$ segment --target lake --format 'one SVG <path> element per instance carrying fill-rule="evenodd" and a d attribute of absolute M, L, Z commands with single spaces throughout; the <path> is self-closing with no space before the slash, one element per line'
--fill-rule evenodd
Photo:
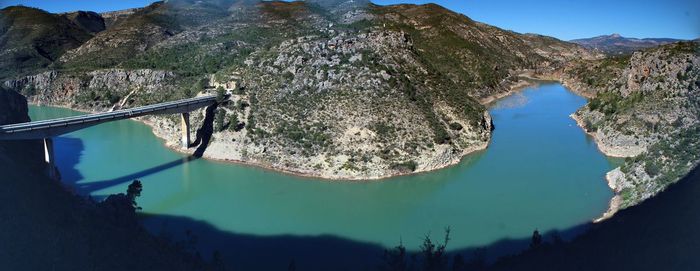
<path fill-rule="evenodd" d="M 296 238 L 325 236 L 381 248 L 390 247 L 403 243 L 408 249 L 417 249 L 426 235 L 442 241 L 445 227 L 451 227 L 452 233 L 448 248 L 457 249 L 487 246 L 503 240 L 527 239 L 535 229 L 544 232 L 558 230 L 564 232 L 598 217 L 606 210 L 612 194 L 603 177 L 620 162 L 598 152 L 595 142 L 568 116 L 586 103 L 586 99 L 576 95 L 559 84 L 548 83 L 526 89 L 499 100 L 489 106 L 495 127 L 490 145 L 487 149 L 467 156 L 457 165 L 431 172 L 367 182 L 328 181 L 293 176 L 258 168 L 199 159 L 192 160 L 163 146 L 146 125 L 135 121 L 127 120 L 103 124 L 55 138 L 57 164 L 65 182 L 79 193 L 101 198 L 108 194 L 124 192 L 132 179 L 141 179 L 144 193 L 137 201 L 143 209 L 145 226 L 158 235 L 167 232 L 180 232 L 176 220 L 184 219 L 222 233 L 263 238 L 285 237 Z M 30 106 L 30 116 L 35 120 L 82 114 L 78 112 L 54 107 Z M 209 245 L 201 237 L 198 246 L 205 251 L 226 249 Z M 172 222 L 162 218 L 178 218 Z"/>

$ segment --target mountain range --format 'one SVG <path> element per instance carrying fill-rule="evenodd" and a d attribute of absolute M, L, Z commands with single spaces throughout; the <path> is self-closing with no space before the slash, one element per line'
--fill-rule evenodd
<path fill-rule="evenodd" d="M 629 54 L 644 49 L 677 42 L 683 40 L 668 38 L 645 38 L 641 39 L 624 37 L 618 34 L 613 34 L 609 35 L 603 35 L 590 38 L 576 39 L 569 41 L 578 44 L 590 49 L 595 49 L 610 55 L 618 55 Z"/>

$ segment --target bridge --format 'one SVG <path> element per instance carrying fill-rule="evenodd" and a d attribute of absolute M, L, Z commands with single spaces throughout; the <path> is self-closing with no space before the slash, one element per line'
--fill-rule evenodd
<path fill-rule="evenodd" d="M 181 142 L 184 149 L 188 148 L 190 144 L 190 131 L 189 112 L 215 104 L 217 101 L 217 96 L 202 96 L 193 98 L 150 105 L 146 106 L 99 113 L 53 119 L 5 125 L 0 126 L 0 140 L 22 140 L 43 139 L 45 154 L 45 159 L 49 166 L 49 174 L 52 178 L 56 177 L 53 144 L 51 138 L 103 123 L 149 115 L 174 114 L 181 114 Z"/>

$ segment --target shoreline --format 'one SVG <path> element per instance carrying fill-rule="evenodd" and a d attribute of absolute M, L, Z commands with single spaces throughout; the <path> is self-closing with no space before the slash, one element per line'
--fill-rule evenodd
<path fill-rule="evenodd" d="M 436 166 L 410 172 L 396 173 L 374 176 L 368 176 L 354 177 L 342 175 L 338 176 L 330 176 L 326 174 L 316 174 L 310 171 L 300 171 L 284 167 L 280 167 L 255 161 L 248 161 L 232 159 L 220 158 L 209 156 L 205 152 L 203 156 L 195 159 L 204 159 L 215 162 L 240 165 L 245 166 L 249 166 L 273 172 L 304 178 L 309 178 L 324 181 L 360 182 L 369 181 L 382 181 L 397 177 L 413 175 L 423 174 L 457 165 L 463 161 L 467 156 L 487 149 L 491 142 L 490 135 L 489 140 L 482 143 L 463 150 L 461 154 L 453 159 L 448 163 L 441 164 Z M 562 83 L 552 78 L 538 78 L 527 75 L 510 87 L 508 91 L 490 96 L 477 101 L 482 105 L 487 106 L 492 103 L 526 89 L 544 83 Z M 161 141 L 163 146 L 174 152 L 187 155 L 191 158 L 196 146 L 188 149 L 184 150 L 178 145 L 171 142 L 166 138 L 158 134 L 156 124 L 141 117 L 129 119 L 136 121 L 148 126 L 152 134 Z M 40 102 L 33 98 L 28 100 L 29 104 L 37 106 L 48 106 L 62 108 L 76 111 L 84 113 L 96 113 L 100 111 L 82 109 L 72 107 L 66 104 L 60 104 Z"/>
<path fill-rule="evenodd" d="M 325 177 L 319 174 L 297 171 L 287 168 L 277 167 L 259 162 L 230 159 L 224 159 L 204 156 L 195 159 L 204 159 L 210 161 L 227 164 L 231 164 L 254 167 L 260 169 L 281 174 L 327 182 L 365 182 L 384 181 L 392 178 L 411 175 L 427 174 L 433 171 L 455 166 L 462 162 L 467 156 L 487 149 L 490 144 L 490 140 L 483 144 L 463 151 L 462 155 L 448 163 L 433 168 L 403 173 L 391 174 L 384 176 L 375 176 L 354 178 L 345 176 L 329 177 Z M 190 155 L 187 157 L 193 157 L 194 147 L 183 150 L 176 144 L 171 144 L 167 139 L 160 136 L 155 132 L 154 124 L 144 120 L 138 119 L 132 119 L 149 127 L 153 135 L 161 141 L 165 147 L 176 153 Z"/>
<path fill-rule="evenodd" d="M 260 162 L 221 158 L 209 156 L 205 153 L 203 156 L 195 159 L 204 159 L 220 163 L 233 164 L 245 166 L 249 166 L 273 172 L 304 178 L 308 178 L 322 181 L 339 182 L 351 182 L 382 181 L 397 177 L 413 175 L 423 174 L 457 165 L 463 161 L 467 156 L 486 149 L 490 146 L 491 138 L 483 143 L 464 150 L 458 158 L 451 159 L 449 163 L 442 164 L 434 167 L 409 172 L 388 174 L 376 176 L 364 176 L 358 177 L 344 176 L 331 176 L 324 174 L 318 174 L 308 171 L 301 171 Z M 559 83 L 565 85 L 560 81 L 549 78 L 543 79 L 529 76 L 523 76 L 524 79 L 509 87 L 508 91 L 490 96 L 478 101 L 483 105 L 487 106 L 496 101 L 517 93 L 528 88 L 536 86 L 543 83 Z M 196 146 L 184 150 L 178 145 L 171 142 L 166 138 L 158 134 L 156 124 L 141 117 L 129 119 L 148 126 L 152 134 L 161 141 L 163 146 L 176 153 L 186 155 L 191 159 Z M 28 99 L 29 104 L 37 106 L 49 106 L 67 109 L 85 113 L 95 113 L 99 111 L 71 107 L 70 105 L 62 104 L 46 103 L 36 102 L 36 99 Z M 580 95 L 580 93 L 572 90 L 575 94 Z"/>
<path fill-rule="evenodd" d="M 403 173 L 391 174 L 384 176 L 379 176 L 356 178 L 344 176 L 337 176 L 333 177 L 294 170 L 253 161 L 247 161 L 209 157 L 205 155 L 201 158 L 214 162 L 252 167 L 278 174 L 284 174 L 296 177 L 310 179 L 315 181 L 332 182 L 366 182 L 383 181 L 398 177 L 412 175 L 426 174 L 436 170 L 444 169 L 459 164 L 469 155 L 485 150 L 490 146 L 491 139 L 477 146 L 463 151 L 458 159 L 453 159 L 449 162 L 429 169 Z M 501 93 L 479 100 L 481 104 L 487 106 L 500 99 L 504 98 L 531 87 L 536 86 L 542 83 L 558 83 L 574 93 L 585 98 L 590 98 L 585 94 L 570 87 L 561 79 L 557 80 L 549 77 L 545 78 L 540 78 L 528 76 L 523 76 L 523 79 L 510 86 L 508 91 Z M 167 138 L 162 137 L 156 133 L 155 124 L 140 117 L 131 120 L 139 122 L 149 127 L 152 134 L 160 141 L 163 146 L 176 153 L 188 156 L 183 158 L 191 158 L 195 148 L 182 149 L 176 144 L 171 144 Z M 609 174 L 606 174 L 606 181 L 614 194 L 610 200 L 608 209 L 599 217 L 592 220 L 593 223 L 598 223 L 611 217 L 618 211 L 621 200 L 620 196 L 612 185 Z M 570 116 L 585 133 L 593 138 L 599 151 L 604 155 L 610 157 L 620 157 L 613 154 L 603 146 L 595 135 L 584 128 L 582 120 L 573 113 Z M 67 109 L 85 113 L 95 113 L 96 111 L 74 108 L 68 105 L 62 104 L 57 104 L 39 103 L 32 99 L 28 99 L 29 104 L 37 106 L 49 106 Z"/>
<path fill-rule="evenodd" d="M 608 208 L 600 217 L 596 218 L 591 222 L 598 223 L 606 220 L 612 217 L 620 210 L 620 206 L 622 199 L 613 183 L 611 179 L 610 174 L 615 171 L 618 167 L 607 172 L 605 176 L 605 180 L 614 195 L 609 201 Z M 585 128 L 581 119 L 574 112 L 570 116 L 576 123 L 578 127 L 582 129 L 587 135 L 593 138 L 597 148 L 601 153 L 609 157 L 623 158 L 621 156 L 617 156 L 613 155 L 600 143 L 598 138 L 594 134 L 590 132 Z"/>
<path fill-rule="evenodd" d="M 245 166 L 249 166 L 275 173 L 285 174 L 297 177 L 312 179 L 319 181 L 334 182 L 363 182 L 384 181 L 392 178 L 411 175 L 425 174 L 434 171 L 457 165 L 463 161 L 467 156 L 487 149 L 490 144 L 490 137 L 489 140 L 477 146 L 463 150 L 462 154 L 456 159 L 452 159 L 449 163 L 443 164 L 429 169 L 419 170 L 404 173 L 390 174 L 383 176 L 377 176 L 354 178 L 345 176 L 331 177 L 324 177 L 324 175 L 292 170 L 287 168 L 277 167 L 263 163 L 230 159 L 222 159 L 204 155 L 196 159 L 204 159 L 215 162 L 229 164 L 233 164 Z M 128 119 L 140 123 L 149 127 L 151 132 L 161 143 L 166 148 L 176 153 L 188 156 L 183 158 L 194 158 L 193 153 L 197 146 L 183 150 L 178 144 L 172 144 L 165 138 L 156 133 L 156 129 L 155 124 L 140 117 Z M 74 108 L 68 105 L 62 104 L 39 103 L 28 99 L 28 104 L 36 106 L 47 106 L 61 108 L 89 114 L 99 112 L 97 111 Z"/>

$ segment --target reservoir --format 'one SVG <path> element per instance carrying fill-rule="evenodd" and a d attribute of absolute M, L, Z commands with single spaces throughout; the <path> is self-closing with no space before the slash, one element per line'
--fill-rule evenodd
<path fill-rule="evenodd" d="M 138 179 L 143 183 L 143 194 L 138 200 L 146 227 L 156 235 L 181 236 L 185 229 L 199 235 L 197 246 L 206 256 L 216 249 L 242 266 L 258 266 L 221 241 L 224 237 L 201 232 L 212 232 L 231 237 L 249 250 L 257 249 L 252 240 L 262 240 L 270 246 L 300 254 L 299 248 L 284 248 L 285 244 L 306 238 L 321 242 L 365 245 L 372 248 L 391 248 L 401 243 L 411 250 L 418 249 L 427 234 L 442 243 L 445 227 L 451 227 L 448 249 L 455 250 L 486 246 L 509 240 L 527 240 L 536 228 L 541 232 L 568 231 L 600 216 L 607 208 L 612 194 L 604 179 L 605 173 L 616 166 L 617 161 L 605 157 L 569 115 L 585 104 L 586 100 L 556 83 L 546 83 L 515 93 L 488 106 L 496 128 L 488 149 L 467 156 L 457 165 L 431 172 L 367 182 L 331 181 L 298 177 L 258 168 L 199 159 L 192 160 L 163 146 L 146 125 L 130 120 L 107 123 L 55 138 L 56 160 L 64 182 L 78 193 L 99 199 L 109 194 L 125 192 L 131 180 Z M 31 120 L 36 120 L 81 114 L 67 109 L 30 105 Z"/>

